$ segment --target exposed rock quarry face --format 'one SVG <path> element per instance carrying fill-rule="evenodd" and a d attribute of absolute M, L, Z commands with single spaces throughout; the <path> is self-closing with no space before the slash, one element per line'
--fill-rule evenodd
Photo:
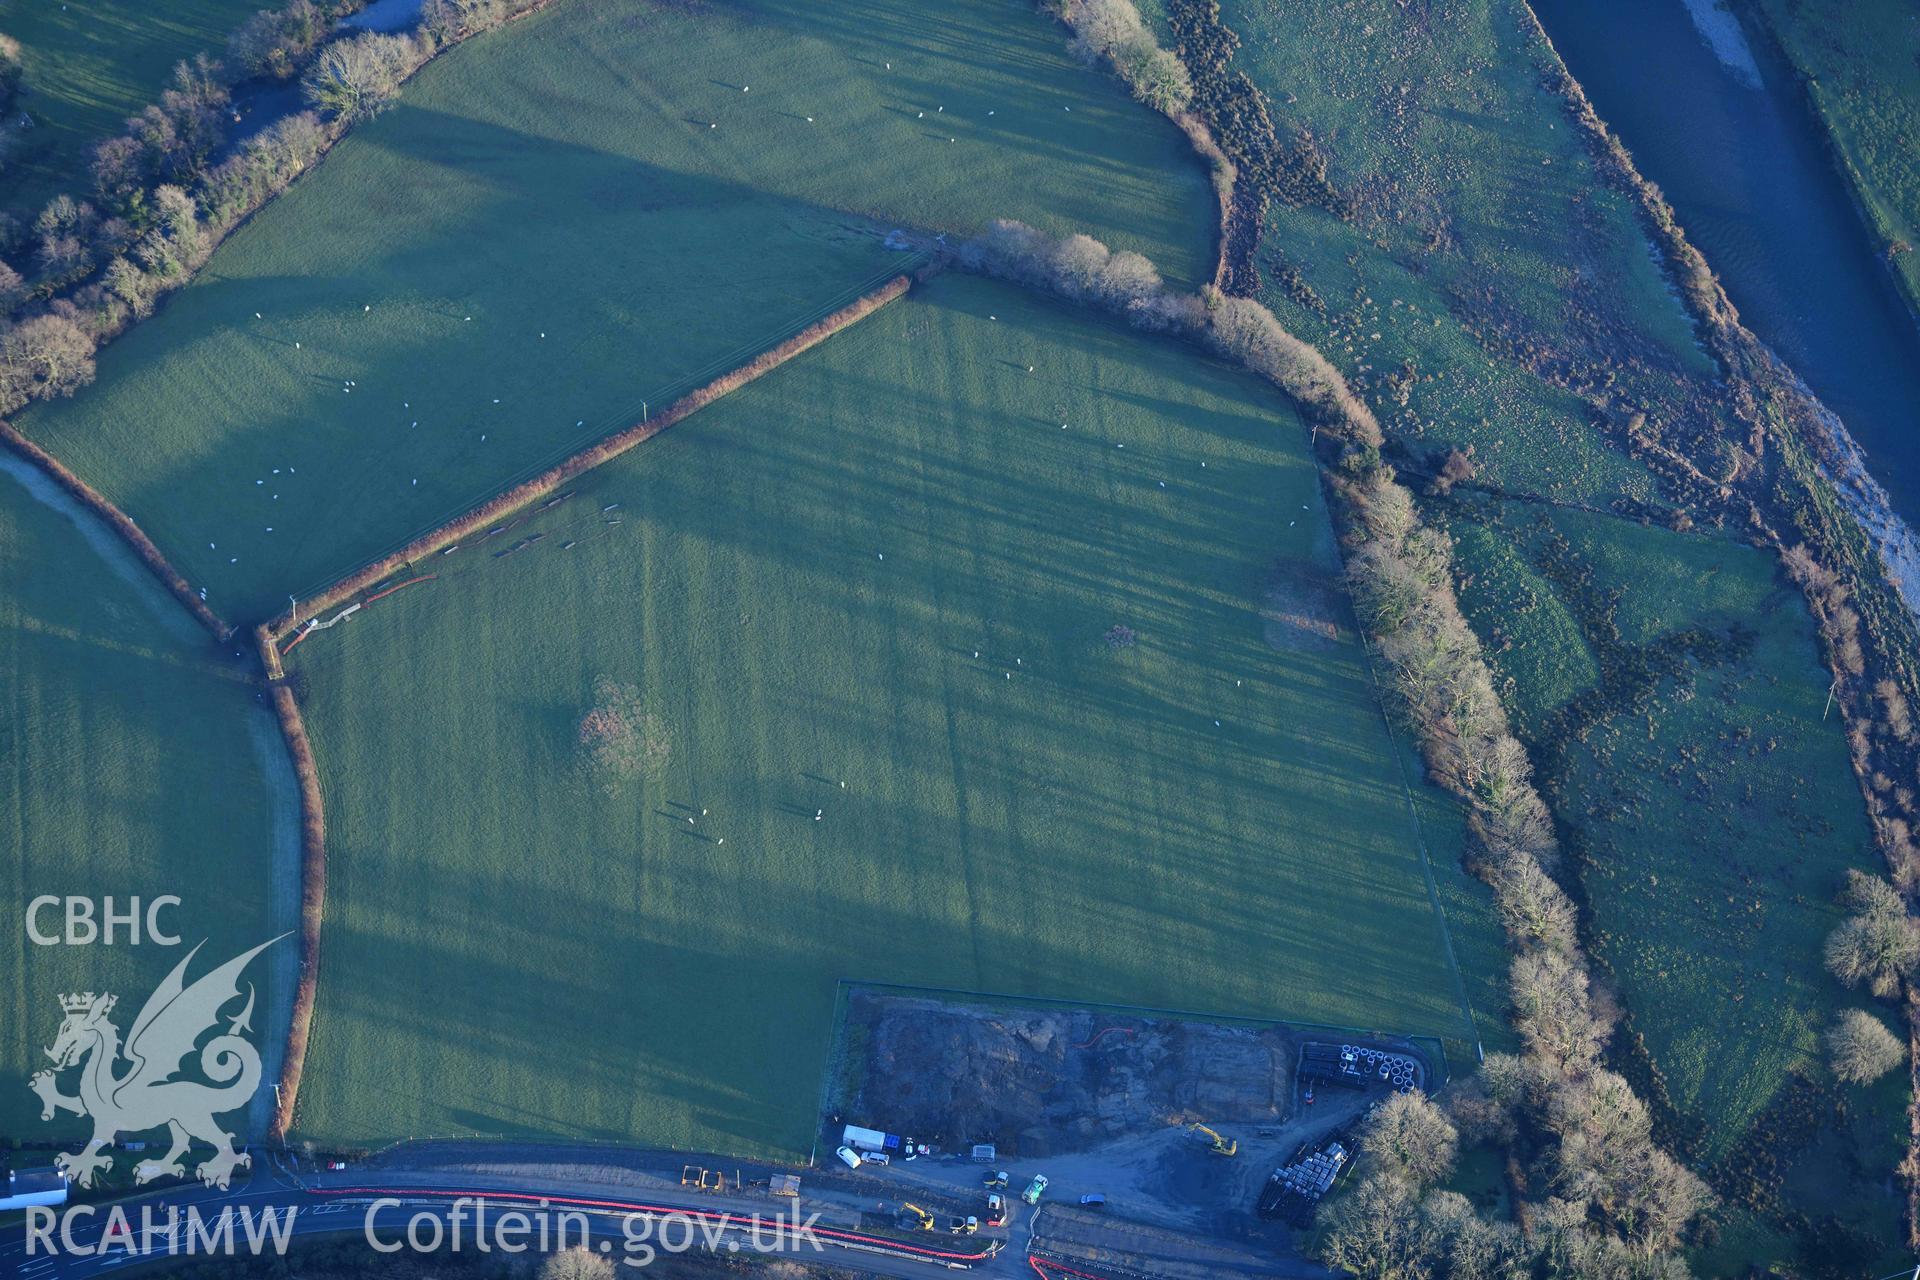
<path fill-rule="evenodd" d="M 1012 1154 L 1034 1157 L 1087 1148 L 1115 1138 L 1194 1121 L 1242 1125 L 1278 1122 L 1288 1111 L 1294 1052 L 1286 1031 L 1074 1011 L 984 1009 L 931 1000 L 864 994 L 853 999 L 848 1020 L 866 1030 L 861 1092 L 853 1104 L 866 1123 L 950 1146 L 990 1140 Z"/>

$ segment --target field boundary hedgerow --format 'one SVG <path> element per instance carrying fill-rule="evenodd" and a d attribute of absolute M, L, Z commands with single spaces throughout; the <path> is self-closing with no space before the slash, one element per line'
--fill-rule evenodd
<path fill-rule="evenodd" d="M 1868 479 L 1856 501 L 1840 493 L 1838 477 L 1855 477 L 1858 460 L 1843 427 L 1791 371 L 1741 323 L 1736 309 L 1658 188 L 1645 179 L 1571 74 L 1530 5 L 1521 5 L 1526 34 L 1546 48 L 1558 73 L 1549 79 L 1593 155 L 1598 173 L 1630 200 L 1733 394 L 1733 415 L 1748 425 L 1754 458 L 1765 459 L 1767 441 L 1776 443 L 1774 466 L 1756 465 L 1723 486 L 1701 486 L 1702 468 L 1685 439 L 1661 439 L 1650 428 L 1633 438 L 1663 468 L 1745 522 L 1803 595 L 1815 620 L 1849 741 L 1851 761 L 1883 858 L 1911 913 L 1920 883 L 1920 807 L 1912 789 L 1891 780 L 1916 776 L 1920 744 L 1904 712 L 1920 695 L 1920 678 L 1904 655 L 1920 650 L 1915 614 L 1892 577 L 1896 570 L 1868 527 L 1875 496 Z M 1908 1023 L 1910 1100 L 1907 1156 L 1898 1171 L 1906 1184 L 1907 1243 L 1920 1248 L 1920 992 L 1904 982 L 1900 1003 Z"/>
<path fill-rule="evenodd" d="M 283 1142 L 291 1122 L 303 1074 L 305 1054 L 316 998 L 325 891 L 325 815 L 317 766 L 297 698 L 286 680 L 272 639 L 263 625 L 254 629 L 254 642 L 267 680 L 275 717 L 285 741 L 298 784 L 301 812 L 299 976 L 288 1029 L 281 1081 L 268 1137 Z"/>
<path fill-rule="evenodd" d="M 26 437 L 10 424 L 0 420 L 0 443 L 43 473 L 100 520 L 126 543 L 135 556 L 217 641 L 225 641 L 235 628 L 216 615 L 191 587 L 137 523 L 47 451 Z"/>
<path fill-rule="evenodd" d="M 1072 51 L 1090 63 L 1104 59 L 1115 75 L 1130 89 L 1137 100 L 1164 115 L 1186 136 L 1198 155 L 1207 162 L 1218 206 L 1213 277 L 1215 287 L 1225 287 L 1223 281 L 1233 274 L 1228 263 L 1238 218 L 1238 168 L 1219 143 L 1205 120 L 1191 109 L 1195 86 L 1190 71 L 1178 55 L 1160 46 L 1142 21 L 1132 0 L 1041 0 L 1041 5 L 1073 33 Z"/>
<path fill-rule="evenodd" d="M 310 630 L 318 621 L 317 615 L 343 603 L 415 561 L 441 551 L 494 520 L 551 493 L 560 486 L 638 446 L 693 413 L 776 368 L 908 292 L 914 277 L 899 273 L 880 286 L 670 404 L 667 408 L 577 451 L 551 467 L 412 539 L 404 546 L 348 574 L 304 602 Z M 266 624 L 267 634 L 278 641 L 298 626 L 296 615 L 291 608 Z"/>

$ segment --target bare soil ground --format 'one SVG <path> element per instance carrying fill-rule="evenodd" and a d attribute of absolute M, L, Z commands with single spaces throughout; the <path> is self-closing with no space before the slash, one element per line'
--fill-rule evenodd
<path fill-rule="evenodd" d="M 997 1165 L 1012 1172 L 1014 1193 L 1036 1172 L 1048 1175 L 1049 1223 L 1067 1240 L 1098 1227 L 1077 1204 L 1082 1195 L 1097 1192 L 1106 1197 L 1105 1217 L 1141 1230 L 1200 1231 L 1215 1239 L 1285 1246 L 1287 1232 L 1256 1219 L 1253 1208 L 1265 1179 L 1303 1144 L 1353 1122 L 1384 1090 L 1357 1092 L 1321 1085 L 1314 1104 L 1306 1104 L 1294 1077 L 1299 1045 L 1330 1034 L 1280 1025 L 1227 1024 L 1098 1010 L 973 1004 L 862 990 L 848 998 L 842 1035 L 841 1096 L 829 1099 L 821 1150 L 838 1141 L 840 1124 L 855 1123 L 913 1137 L 962 1158 L 895 1163 L 889 1175 L 906 1183 L 960 1190 L 978 1186 L 981 1167 L 963 1159 L 974 1143 L 995 1143 Z M 1220 1157 L 1188 1125 L 1203 1122 L 1239 1145 L 1237 1156 Z"/>
<path fill-rule="evenodd" d="M 847 1043 L 863 1060 L 850 1065 L 859 1084 L 844 1106 L 848 1119 L 963 1151 L 973 1143 L 995 1143 L 1004 1153 L 1035 1157 L 1088 1148 L 1104 1141 L 1190 1123 L 1273 1126 L 1290 1114 L 1294 1034 L 1282 1028 L 1192 1022 L 1066 1009 L 994 1009 L 930 999 L 859 993 L 849 1002 Z"/>

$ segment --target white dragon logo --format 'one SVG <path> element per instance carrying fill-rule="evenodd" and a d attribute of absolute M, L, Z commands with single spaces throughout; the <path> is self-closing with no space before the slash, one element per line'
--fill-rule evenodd
<path fill-rule="evenodd" d="M 140 1161 L 134 1169 L 137 1184 L 186 1173 L 183 1161 L 194 1138 L 215 1148 L 197 1170 L 203 1184 L 226 1189 L 234 1170 L 252 1163 L 213 1118 L 249 1104 L 263 1074 L 258 1051 L 239 1033 L 250 1028 L 254 997 L 250 986 L 245 1007 L 228 1028 L 199 1047 L 200 1070 L 214 1085 L 176 1078 L 204 1033 L 217 1028 L 223 1007 L 239 996 L 238 975 L 275 938 L 237 957 L 186 986 L 183 975 L 200 948 L 197 944 L 150 996 L 133 1023 L 123 1049 L 118 1030 L 108 1018 L 118 998 L 90 993 L 61 996 L 65 1019 L 48 1054 L 55 1068 L 35 1073 L 28 1085 L 42 1100 L 44 1121 L 63 1110 L 94 1119 L 94 1134 L 79 1152 L 57 1155 L 56 1162 L 81 1189 L 93 1186 L 112 1158 L 100 1153 L 123 1133 L 138 1133 L 166 1126 L 172 1146 L 163 1158 Z M 80 1066 L 77 1097 L 60 1094 L 57 1074 Z M 123 1056 L 131 1066 L 122 1075 L 115 1072 Z"/>

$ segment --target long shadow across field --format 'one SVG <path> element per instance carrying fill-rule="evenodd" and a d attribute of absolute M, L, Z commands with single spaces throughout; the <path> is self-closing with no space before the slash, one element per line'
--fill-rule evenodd
<path fill-rule="evenodd" d="M 1455 1036 L 1463 1031 L 1387 741 L 1353 645 L 1274 647 L 1258 603 L 1276 561 L 1326 566 L 1326 527 L 1299 422 L 1272 394 L 1176 353 L 1138 373 L 1144 342 L 979 282 L 944 279 L 582 481 L 566 504 L 514 531 L 548 536 L 503 559 L 483 544 L 441 559 L 438 579 L 299 649 L 329 802 L 332 866 L 326 962 L 303 1125 L 352 1141 L 473 1126 L 529 1132 L 562 1115 L 574 1132 L 751 1151 L 806 1149 L 836 980 L 845 977 L 1388 1026 Z M 582 705 L 600 674 L 631 685 L 671 736 L 671 756 L 644 780 L 606 792 L 583 770 L 576 743 Z M 1000 344 L 1028 347 L 1037 372 L 999 373 Z M 1069 431 L 1036 419 L 1056 401 L 1069 405 Z M 1104 641 L 1116 621 L 1136 628 L 1131 648 Z"/>

